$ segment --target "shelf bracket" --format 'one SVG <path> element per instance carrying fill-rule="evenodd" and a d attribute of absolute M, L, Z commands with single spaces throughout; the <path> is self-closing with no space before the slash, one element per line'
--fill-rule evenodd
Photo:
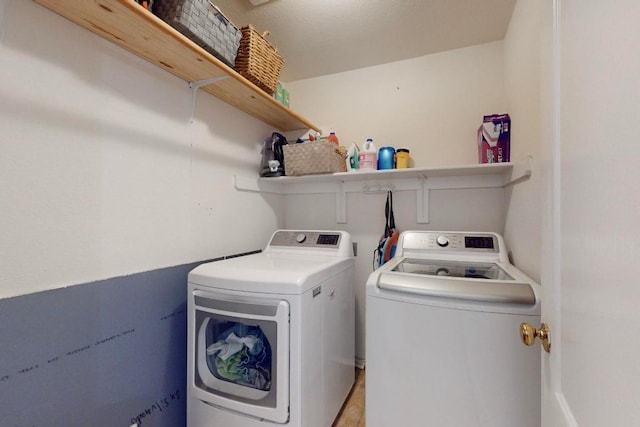
<path fill-rule="evenodd" d="M 344 182 L 340 181 L 338 184 L 338 188 L 335 193 L 336 207 L 336 222 L 340 224 L 347 224 L 347 199 Z"/>
<path fill-rule="evenodd" d="M 430 220 L 429 216 L 430 200 L 429 188 L 427 184 L 427 178 L 423 176 L 416 190 L 416 222 L 419 223 L 428 224 Z"/>
<path fill-rule="evenodd" d="M 532 174 L 533 164 L 533 160 L 531 156 L 528 156 L 523 160 L 514 164 L 510 173 L 503 175 L 503 186 L 511 185 L 525 179 L 529 178 Z"/>
<path fill-rule="evenodd" d="M 194 123 L 195 107 L 196 107 L 197 91 L 201 87 L 209 85 L 225 79 L 229 77 L 228 75 L 224 75 L 196 81 L 189 81 L 188 85 L 190 89 L 191 100 L 190 115 L 190 123 Z"/>

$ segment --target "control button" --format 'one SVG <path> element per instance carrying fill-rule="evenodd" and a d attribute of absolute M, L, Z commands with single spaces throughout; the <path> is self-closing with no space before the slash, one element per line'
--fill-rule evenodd
<path fill-rule="evenodd" d="M 437 244 L 441 247 L 445 247 L 448 246 L 449 242 L 449 240 L 446 236 L 442 235 L 439 235 L 436 240 Z"/>
<path fill-rule="evenodd" d="M 437 269 L 436 274 L 438 276 L 448 276 L 450 275 L 450 271 L 446 268 L 442 267 Z"/>
<path fill-rule="evenodd" d="M 299 243 L 303 243 L 306 239 L 306 235 L 303 233 L 301 233 L 296 236 L 296 241 Z"/>

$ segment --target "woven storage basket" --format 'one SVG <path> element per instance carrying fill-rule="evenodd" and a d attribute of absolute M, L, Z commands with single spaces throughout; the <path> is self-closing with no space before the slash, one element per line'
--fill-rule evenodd
<path fill-rule="evenodd" d="M 220 9 L 209 0 L 155 0 L 153 10 L 156 15 L 210 53 L 228 65 L 233 67 L 242 35 L 240 30 L 226 18 Z"/>
<path fill-rule="evenodd" d="M 273 46 L 259 33 L 250 25 L 241 28 L 242 36 L 234 67 L 236 71 L 264 91 L 271 95 L 275 92 L 276 87 L 284 61 Z"/>
<path fill-rule="evenodd" d="M 341 172 L 345 171 L 344 153 L 333 143 L 323 140 L 319 141 L 284 145 L 285 172 L 287 176 L 295 176 Z"/>

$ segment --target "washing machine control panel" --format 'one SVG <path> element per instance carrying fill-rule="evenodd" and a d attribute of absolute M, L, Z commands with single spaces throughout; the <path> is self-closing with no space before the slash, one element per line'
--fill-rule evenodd
<path fill-rule="evenodd" d="M 498 253 L 500 249 L 498 240 L 496 236 L 490 233 L 471 233 L 449 232 L 408 232 L 404 237 L 402 244 L 405 249 L 436 251 L 487 252 Z"/>
<path fill-rule="evenodd" d="M 285 230 L 276 232 L 269 243 L 271 247 L 277 246 L 292 247 L 323 248 L 339 248 L 341 241 L 341 232 L 299 231 L 293 231 Z"/>

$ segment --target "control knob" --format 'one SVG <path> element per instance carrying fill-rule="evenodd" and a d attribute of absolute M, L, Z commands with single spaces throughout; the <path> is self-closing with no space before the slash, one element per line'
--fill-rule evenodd
<path fill-rule="evenodd" d="M 436 240 L 437 244 L 441 247 L 445 247 L 448 246 L 449 242 L 449 240 L 446 236 L 442 235 L 439 235 Z"/>
<path fill-rule="evenodd" d="M 296 237 L 296 241 L 299 243 L 303 243 L 306 239 L 306 235 L 303 233 L 299 233 Z"/>
<path fill-rule="evenodd" d="M 449 276 L 450 274 L 449 269 L 443 267 L 437 269 L 436 274 L 438 276 Z"/>

